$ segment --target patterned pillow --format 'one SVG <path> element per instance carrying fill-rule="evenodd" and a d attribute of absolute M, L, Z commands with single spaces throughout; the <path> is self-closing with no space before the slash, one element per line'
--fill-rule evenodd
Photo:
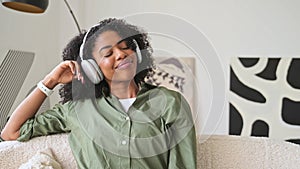
<path fill-rule="evenodd" d="M 45 150 L 40 151 L 36 154 L 30 159 L 25 163 L 20 166 L 19 169 L 62 169 L 61 165 L 57 162 L 53 156 L 52 152 L 50 148 L 43 149 Z"/>

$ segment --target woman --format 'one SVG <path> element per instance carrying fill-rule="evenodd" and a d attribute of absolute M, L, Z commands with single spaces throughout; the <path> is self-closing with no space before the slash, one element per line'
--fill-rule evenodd
<path fill-rule="evenodd" d="M 164 169 L 168 168 L 173 169 L 196 168 L 196 146 L 195 131 L 189 106 L 185 99 L 178 93 L 162 87 L 153 86 L 144 82 L 145 77 L 151 73 L 153 67 L 152 50 L 146 34 L 141 29 L 122 20 L 116 19 L 106 19 L 90 29 L 85 35 L 80 35 L 76 37 L 68 44 L 63 53 L 64 61 L 52 70 L 37 86 L 38 86 L 20 105 L 14 112 L 2 132 L 1 137 L 5 140 L 16 140 L 25 141 L 37 136 L 69 132 L 69 142 L 74 156 L 77 162 L 78 168 L 103 168 Z M 34 115 L 44 100 L 58 84 L 65 84 L 60 93 L 63 99 L 61 103 L 56 105 L 51 109 L 37 116 Z"/>

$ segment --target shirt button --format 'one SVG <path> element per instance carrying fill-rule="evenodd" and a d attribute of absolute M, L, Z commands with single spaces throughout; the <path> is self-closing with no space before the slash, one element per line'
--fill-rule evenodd
<path fill-rule="evenodd" d="M 126 145 L 127 143 L 124 139 L 121 143 L 122 145 Z"/>
<path fill-rule="evenodd" d="M 130 117 L 126 116 L 128 117 L 125 117 L 125 120 L 130 120 Z"/>

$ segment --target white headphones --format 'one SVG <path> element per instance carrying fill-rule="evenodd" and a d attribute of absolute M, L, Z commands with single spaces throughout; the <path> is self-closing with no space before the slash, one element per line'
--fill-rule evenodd
<path fill-rule="evenodd" d="M 99 25 L 100 24 L 97 24 L 89 29 L 85 35 L 83 39 L 83 41 L 80 47 L 79 55 L 81 60 L 81 65 L 82 69 L 85 73 L 92 83 L 97 84 L 101 82 L 104 78 L 104 76 L 98 65 L 94 59 L 84 59 L 83 56 L 83 52 L 84 46 L 86 42 L 87 37 L 92 28 L 93 28 Z M 134 43 L 136 47 L 136 52 L 138 64 L 142 62 L 142 55 L 139 47 L 138 44 L 135 39 L 133 39 L 133 43 Z"/>

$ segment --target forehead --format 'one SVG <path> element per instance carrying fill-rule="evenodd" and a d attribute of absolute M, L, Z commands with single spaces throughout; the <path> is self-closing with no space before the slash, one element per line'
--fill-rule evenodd
<path fill-rule="evenodd" d="M 106 31 L 102 33 L 100 33 L 95 42 L 95 46 L 102 47 L 100 46 L 114 45 L 118 43 L 121 39 L 120 35 L 117 32 L 113 31 Z"/>

